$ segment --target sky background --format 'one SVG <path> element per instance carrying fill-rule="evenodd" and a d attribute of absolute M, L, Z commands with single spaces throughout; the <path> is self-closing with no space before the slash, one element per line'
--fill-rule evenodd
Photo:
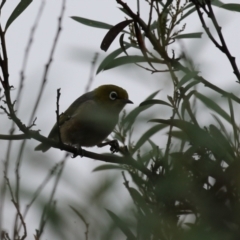
<path fill-rule="evenodd" d="M 84 93 L 89 77 L 91 66 L 91 62 L 96 52 L 99 53 L 97 67 L 110 52 L 119 47 L 117 38 L 105 54 L 100 48 L 101 42 L 107 31 L 82 25 L 72 20 L 70 16 L 78 16 L 108 23 L 114 25 L 124 20 L 125 16 L 119 10 L 115 1 L 105 0 L 91 0 L 87 1 L 79 0 L 67 0 L 62 25 L 62 30 L 49 73 L 46 86 L 37 113 L 36 129 L 41 129 L 41 134 L 47 136 L 55 121 L 56 97 L 56 90 L 61 87 L 60 112 L 64 111 L 75 99 Z M 123 185 L 120 171 L 92 173 L 92 169 L 103 163 L 85 158 L 70 158 L 67 163 L 57 191 L 58 207 L 69 214 L 73 230 L 78 228 L 77 218 L 73 215 L 68 206 L 69 201 L 84 205 L 84 202 L 100 184 L 117 179 L 112 189 L 103 198 L 104 204 L 110 209 L 120 209 L 122 201 L 128 202 L 129 197 Z M 57 28 L 57 23 L 61 8 L 61 0 L 47 0 L 34 37 L 25 74 L 24 88 L 18 115 L 24 123 L 28 123 L 29 119 L 42 79 L 45 65 L 48 60 L 51 47 Z M 171 95 L 171 90 L 168 74 L 152 74 L 133 65 L 129 65 L 99 73 L 94 79 L 91 90 L 102 84 L 115 84 L 125 88 L 134 104 L 126 107 L 127 112 L 139 105 L 146 97 L 156 90 L 161 89 L 158 98 L 167 101 L 167 95 Z M 202 39 L 186 40 L 182 42 L 187 52 L 194 60 L 197 67 L 201 72 L 202 76 L 225 90 L 230 90 L 239 96 L 239 87 L 232 72 L 230 64 L 226 58 L 208 39 L 204 33 Z M 18 87 L 25 49 L 29 38 L 30 31 L 42 1 L 35 0 L 26 10 L 9 28 L 7 34 L 7 46 L 9 58 L 10 80 L 12 86 Z M 55 149 L 51 149 L 46 153 L 34 152 L 34 148 L 38 143 L 35 139 L 27 142 L 21 169 L 22 176 L 21 180 L 22 184 L 23 206 L 27 201 L 27 193 L 35 189 L 42 180 L 50 167 L 63 158 L 64 153 Z M 240 62 L 239 42 L 240 37 L 239 26 L 240 14 L 215 8 L 216 15 L 220 26 L 222 26 L 225 39 L 230 51 L 235 56 L 238 66 Z M 29 225 L 29 235 L 27 239 L 31 239 L 39 221 L 40 212 L 35 209 L 26 217 Z M 204 31 L 201 26 L 196 13 L 186 19 L 187 26 L 184 33 Z M 1 25 L 5 23 L 18 1 L 11 0 L 5 4 L 1 17 Z M 15 143 L 11 156 L 11 162 L 9 175 L 14 186 L 14 166 L 19 149 L 19 143 Z M 14 210 L 10 204 L 6 204 L 3 227 L 11 231 L 8 224 L 12 222 Z M 1 119 L 0 134 L 7 134 L 11 123 L 4 115 L 0 115 Z M 158 116 L 169 119 L 171 112 L 162 107 L 154 109 Z M 1 162 L 5 155 L 6 142 L 0 140 Z M 147 8 L 143 5 L 140 12 L 141 16 L 146 19 L 148 15 Z M 43 200 L 52 186 L 47 186 L 42 195 Z M 108 151 L 108 148 L 102 149 L 93 148 L 88 150 L 100 152 Z M 47 229 L 45 234 L 47 238 L 56 234 Z M 178 52 L 180 48 L 179 42 L 171 47 Z M 126 1 L 129 5 L 136 9 L 135 1 Z M 136 140 L 144 129 L 140 128 L 135 136 Z M 108 217 L 103 209 L 101 213 L 104 217 Z M 17 91 L 13 90 L 13 100 Z M 203 122 L 207 119 L 203 114 L 202 118 Z M 232 0 L 231 2 L 240 3 Z"/>

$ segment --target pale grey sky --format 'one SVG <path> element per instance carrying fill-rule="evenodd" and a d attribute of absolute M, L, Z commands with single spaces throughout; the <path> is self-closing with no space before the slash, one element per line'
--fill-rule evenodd
<path fill-rule="evenodd" d="M 97 66 L 105 56 L 118 47 L 117 38 L 106 53 L 100 50 L 100 44 L 106 32 L 105 30 L 87 27 L 72 20 L 69 16 L 79 16 L 112 24 L 116 24 L 124 19 L 122 12 L 118 10 L 116 2 L 107 0 L 68 0 L 63 21 L 63 27 L 48 77 L 48 81 L 37 113 L 37 129 L 41 129 L 42 134 L 47 135 L 55 121 L 56 97 L 56 89 L 61 88 L 60 108 L 63 112 L 74 100 L 84 92 L 88 79 L 92 60 L 95 52 L 100 53 Z M 29 115 L 40 86 L 45 65 L 48 59 L 50 47 L 57 28 L 57 19 L 60 12 L 61 0 L 47 0 L 34 39 L 30 54 L 24 85 L 24 92 L 18 113 L 21 119 L 27 123 L 29 119 Z M 96 76 L 91 89 L 103 84 L 109 83 L 119 85 L 127 90 L 131 100 L 136 104 L 126 107 L 127 111 L 137 106 L 144 98 L 157 89 L 162 89 L 159 95 L 163 100 L 167 100 L 167 95 L 171 94 L 166 75 L 153 75 L 132 65 L 127 67 L 102 72 Z M 91 173 L 92 168 L 103 163 L 83 158 L 68 159 L 63 175 L 65 180 L 60 182 L 56 197 L 60 199 L 58 206 L 68 212 L 68 199 L 74 200 L 79 203 L 84 202 L 84 194 L 91 194 L 90 190 L 99 182 L 105 181 L 106 172 Z M 235 83 L 235 79 L 229 63 L 224 55 L 211 43 L 201 40 L 185 40 L 184 44 L 190 56 L 196 58 L 196 63 L 202 71 L 202 75 L 211 82 L 227 89 L 234 89 L 238 92 L 239 85 Z M 23 57 L 29 34 L 41 2 L 41 0 L 33 1 L 29 7 L 9 28 L 7 34 L 7 44 L 9 57 L 10 77 L 11 84 L 17 87 L 19 80 Z M 34 153 L 33 148 L 38 142 L 32 139 L 27 145 L 27 149 L 22 168 L 22 183 L 29 184 L 28 190 L 34 190 L 42 180 L 49 166 L 52 166 L 61 159 L 64 153 L 53 148 L 48 153 Z M 230 50 L 235 57 L 238 65 L 240 64 L 239 39 L 240 39 L 239 24 L 240 14 L 223 10 L 216 9 L 219 24 L 223 27 L 223 32 L 227 43 Z M 109 209 L 121 206 L 121 201 L 127 201 L 129 197 L 122 183 L 121 171 L 113 171 L 108 175 L 117 176 L 121 179 L 115 184 L 116 191 L 109 197 L 110 201 L 106 200 Z M 32 239 L 39 220 L 40 213 L 34 210 L 27 218 L 27 224 L 30 224 L 28 239 Z M 185 33 L 203 31 L 195 12 L 187 21 Z M 0 20 L 5 22 L 18 1 L 7 1 Z M 6 204 L 4 227 L 11 231 L 9 224 L 12 220 L 13 208 Z M 0 133 L 8 133 L 9 125 L 6 118 L 4 124 L 0 126 Z M 15 158 L 13 153 L 10 171 L 10 175 L 14 180 L 14 164 Z M 47 231 L 44 238 L 50 239 L 53 233 Z M 163 111 L 165 119 L 170 117 L 171 112 Z M 146 16 L 149 14 L 141 7 L 141 14 Z M 135 6 L 134 1 L 127 1 L 131 6 Z M 174 48 L 178 49 L 180 47 L 175 43 Z M 19 147 L 16 143 L 16 155 Z M 205 32 L 202 39 L 206 39 Z M 100 151 L 94 147 L 93 151 Z M 28 201 L 26 197 L 24 204 Z M 240 1 L 230 1 L 238 3 Z M 44 194 L 48 194 L 47 189 Z M 74 225 L 74 220 L 70 219 Z M 107 148 L 101 151 L 109 150 Z"/>

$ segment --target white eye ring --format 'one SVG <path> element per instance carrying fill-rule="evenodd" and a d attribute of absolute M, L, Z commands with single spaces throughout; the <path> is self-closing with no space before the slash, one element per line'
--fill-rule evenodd
<path fill-rule="evenodd" d="M 118 95 L 115 91 L 111 91 L 113 92 L 110 92 L 109 97 L 111 100 L 116 100 L 118 96 Z"/>

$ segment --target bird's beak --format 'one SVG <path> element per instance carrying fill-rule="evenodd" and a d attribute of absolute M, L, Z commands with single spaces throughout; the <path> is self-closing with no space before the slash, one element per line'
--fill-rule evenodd
<path fill-rule="evenodd" d="M 126 104 L 133 104 L 133 102 L 131 100 L 127 99 L 122 99 L 122 101 Z"/>

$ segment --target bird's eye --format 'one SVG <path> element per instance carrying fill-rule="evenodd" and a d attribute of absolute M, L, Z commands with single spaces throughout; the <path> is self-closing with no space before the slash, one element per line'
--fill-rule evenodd
<path fill-rule="evenodd" d="M 114 91 L 113 91 L 109 94 L 109 98 L 112 100 L 115 100 L 118 96 L 116 92 Z"/>

